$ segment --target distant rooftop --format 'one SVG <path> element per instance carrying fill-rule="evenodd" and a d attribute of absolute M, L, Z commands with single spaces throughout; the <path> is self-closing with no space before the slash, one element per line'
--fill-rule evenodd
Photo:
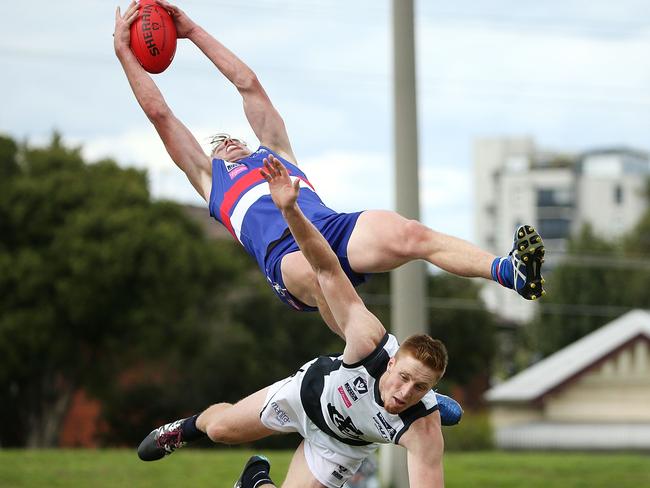
<path fill-rule="evenodd" d="M 527 402 L 539 400 L 545 395 L 581 375 L 619 348 L 627 344 L 632 340 L 642 335 L 650 341 L 650 313 L 643 310 L 633 310 L 526 369 L 508 380 L 490 389 L 485 395 L 487 400 L 491 402 Z"/>
<path fill-rule="evenodd" d="M 624 155 L 633 157 L 639 159 L 650 160 L 650 153 L 644 151 L 631 148 L 623 146 L 611 146 L 613 147 L 589 150 L 581 153 L 581 158 L 585 159 L 584 158 L 597 155 Z"/>
<path fill-rule="evenodd" d="M 585 170 L 585 165 L 589 166 L 600 165 L 611 165 L 614 160 L 622 162 L 618 172 L 633 173 L 644 173 L 650 172 L 650 153 L 644 151 L 621 146 L 611 146 L 613 147 L 599 148 L 590 150 L 579 153 L 563 153 L 548 151 L 539 151 L 530 163 L 531 168 L 536 169 L 563 168 L 573 168 L 581 172 Z"/>

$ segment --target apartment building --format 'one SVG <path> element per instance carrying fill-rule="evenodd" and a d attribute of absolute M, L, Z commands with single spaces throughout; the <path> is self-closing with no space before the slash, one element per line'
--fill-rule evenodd
<path fill-rule="evenodd" d="M 475 230 L 475 243 L 496 254 L 501 254 L 511 247 L 513 230 L 522 223 L 531 223 L 537 228 L 544 239 L 547 249 L 546 265 L 550 269 L 562 258 L 569 237 L 587 224 L 591 225 L 597 235 L 609 239 L 618 237 L 633 227 L 647 207 L 647 191 L 650 174 L 650 155 L 642 151 L 621 147 L 602 148 L 575 154 L 539 149 L 531 137 L 478 139 L 474 146 Z M 534 303 L 527 303 L 497 286 L 487 286 L 484 291 L 484 298 L 491 309 L 498 310 L 505 319 L 519 322 L 529 320 L 534 312 Z"/>

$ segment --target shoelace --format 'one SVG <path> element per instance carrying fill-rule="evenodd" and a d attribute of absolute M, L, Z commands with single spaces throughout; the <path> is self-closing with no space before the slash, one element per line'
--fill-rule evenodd
<path fill-rule="evenodd" d="M 511 262 L 513 269 L 513 289 L 518 290 L 525 286 L 527 277 L 525 271 L 526 270 L 525 263 L 520 259 L 519 259 L 515 253 L 511 251 L 509 255 L 511 258 Z"/>
<path fill-rule="evenodd" d="M 160 435 L 157 441 L 158 446 L 168 452 L 172 452 L 183 444 L 181 439 L 182 433 L 180 429 L 175 429 L 164 433 Z"/>

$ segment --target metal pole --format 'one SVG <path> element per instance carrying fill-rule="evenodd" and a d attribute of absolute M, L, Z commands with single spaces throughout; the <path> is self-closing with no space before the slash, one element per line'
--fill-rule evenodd
<path fill-rule="evenodd" d="M 415 68 L 413 0 L 393 0 L 394 78 L 394 130 L 396 211 L 409 219 L 419 219 L 418 147 Z M 424 261 L 410 263 L 391 272 L 391 313 L 392 331 L 400 341 L 412 334 L 425 332 L 426 319 L 425 306 L 425 282 L 426 270 Z M 406 464 L 406 451 L 401 448 L 389 447 L 381 452 L 381 460 L 389 458 L 389 462 L 382 463 L 382 483 L 385 487 L 398 488 L 409 488 Z"/>

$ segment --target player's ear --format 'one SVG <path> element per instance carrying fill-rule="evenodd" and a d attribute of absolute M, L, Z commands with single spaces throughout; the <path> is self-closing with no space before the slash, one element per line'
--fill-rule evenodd
<path fill-rule="evenodd" d="M 388 363 L 387 364 L 387 371 L 389 371 L 394 365 L 396 361 L 395 357 L 394 356 L 390 358 Z"/>

